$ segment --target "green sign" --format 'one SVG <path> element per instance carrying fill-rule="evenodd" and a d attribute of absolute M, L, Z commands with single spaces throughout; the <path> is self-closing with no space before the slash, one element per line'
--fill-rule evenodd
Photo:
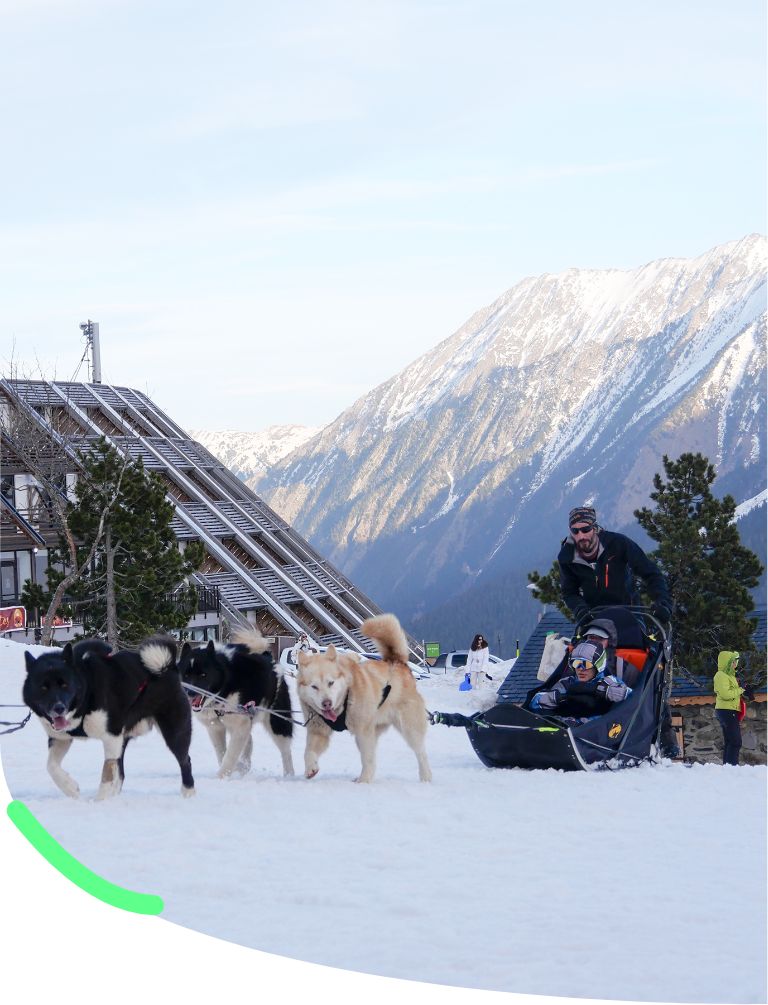
<path fill-rule="evenodd" d="M 425 644 L 425 659 L 436 659 L 440 654 L 440 644 L 437 642 L 429 642 Z"/>

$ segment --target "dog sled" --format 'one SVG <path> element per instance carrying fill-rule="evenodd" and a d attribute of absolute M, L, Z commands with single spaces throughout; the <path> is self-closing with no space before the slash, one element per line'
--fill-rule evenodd
<path fill-rule="evenodd" d="M 587 620 L 580 623 L 559 665 L 545 681 L 530 690 L 522 706 L 507 702 L 470 716 L 451 713 L 430 713 L 433 724 L 464 727 L 475 752 L 484 765 L 495 768 L 582 770 L 611 769 L 633 766 L 655 759 L 661 745 L 660 739 L 670 680 L 671 633 L 643 608 L 594 610 Z M 529 707 L 535 693 L 550 689 L 567 671 L 570 651 L 580 638 L 580 625 L 594 623 L 597 618 L 612 620 L 617 630 L 613 640 L 615 655 L 624 661 L 623 666 L 631 671 L 634 682 L 632 693 L 605 713 L 581 721 L 533 711 Z M 622 645 L 622 633 L 633 645 Z"/>

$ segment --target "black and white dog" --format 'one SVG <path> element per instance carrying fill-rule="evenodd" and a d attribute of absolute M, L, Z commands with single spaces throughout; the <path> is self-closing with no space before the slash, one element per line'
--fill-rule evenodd
<path fill-rule="evenodd" d="M 233 644 L 224 645 L 211 641 L 204 647 L 194 649 L 186 642 L 182 649 L 179 664 L 183 684 L 208 692 L 205 696 L 190 690 L 190 701 L 192 708 L 208 731 L 219 763 L 218 778 L 228 778 L 235 772 L 243 774 L 250 770 L 252 750 L 252 728 L 255 721 L 261 721 L 280 751 L 284 775 L 290 775 L 294 773 L 291 750 L 293 728 L 290 696 L 285 679 L 276 670 L 266 642 L 258 632 L 245 630 L 233 635 Z"/>
<path fill-rule="evenodd" d="M 189 796 L 195 792 L 189 753 L 191 734 L 191 713 L 176 664 L 176 647 L 173 639 L 155 638 L 142 643 L 137 652 L 127 651 L 112 653 L 109 646 L 100 640 L 90 639 L 67 645 L 59 652 L 44 653 L 37 658 L 25 651 L 26 675 L 22 693 L 24 702 L 38 717 L 48 737 L 48 771 L 53 780 L 66 795 L 75 798 L 80 794 L 77 782 L 60 766 L 75 738 L 100 738 L 104 747 L 104 762 L 97 800 L 119 794 L 124 778 L 123 758 L 129 739 L 147 733 L 155 723 L 181 768 L 182 795 Z"/>

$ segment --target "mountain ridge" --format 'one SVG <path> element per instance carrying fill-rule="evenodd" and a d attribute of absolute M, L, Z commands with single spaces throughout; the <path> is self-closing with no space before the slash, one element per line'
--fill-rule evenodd
<path fill-rule="evenodd" d="M 571 502 L 594 501 L 608 527 L 633 530 L 632 510 L 645 503 L 663 455 L 701 449 L 718 467 L 717 489 L 745 502 L 765 489 L 765 237 L 751 234 L 690 259 L 666 258 L 629 270 L 572 270 L 523 279 L 390 379 L 373 389 L 267 472 L 257 486 L 268 502 L 380 603 L 411 624 L 475 586 L 514 574 L 524 583 L 524 570 L 551 558 Z"/>

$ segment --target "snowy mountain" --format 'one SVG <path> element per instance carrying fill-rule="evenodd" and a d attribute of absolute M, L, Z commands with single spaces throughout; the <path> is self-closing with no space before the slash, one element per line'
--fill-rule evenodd
<path fill-rule="evenodd" d="M 662 458 L 691 450 L 705 453 L 717 468 L 716 493 L 730 492 L 740 504 L 764 507 L 765 489 L 766 239 L 754 234 L 691 259 L 662 259 L 630 271 L 577 269 L 525 279 L 471 317 L 457 332 L 353 405 L 303 447 L 276 464 L 258 486 L 266 500 L 384 607 L 393 609 L 415 629 L 427 611 L 447 602 L 452 620 L 480 589 L 505 581 L 532 620 L 536 607 L 524 591 L 526 570 L 549 567 L 565 530 L 566 512 L 575 502 L 593 501 L 605 526 L 642 537 L 632 510 L 647 503 L 653 475 L 662 469 Z"/>
<path fill-rule="evenodd" d="M 190 431 L 190 435 L 199 442 L 239 477 L 254 487 L 269 468 L 313 437 L 319 430 L 315 428 L 296 425 L 276 425 L 257 432 L 215 431 Z"/>

